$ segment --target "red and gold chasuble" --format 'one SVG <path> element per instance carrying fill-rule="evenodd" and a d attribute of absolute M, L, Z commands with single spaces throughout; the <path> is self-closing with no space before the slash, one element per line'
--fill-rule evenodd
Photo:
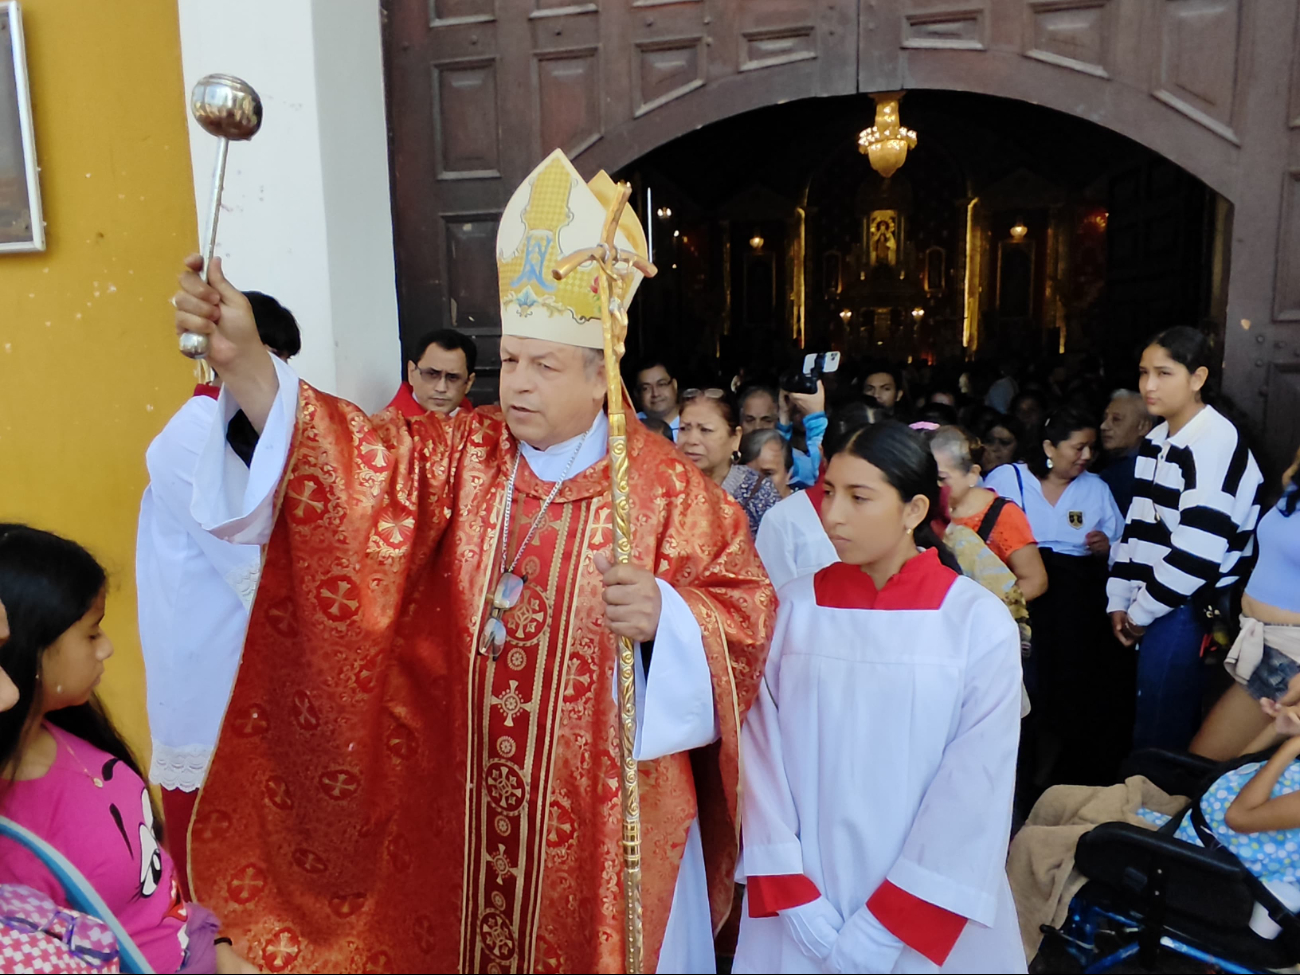
<path fill-rule="evenodd" d="M 509 639 L 495 663 L 475 652 L 488 590 L 498 581 L 504 492 L 517 447 L 500 417 L 465 410 L 452 420 L 387 412 L 372 420 L 354 407 L 302 385 L 297 426 L 238 677 L 189 837 L 195 897 L 212 908 L 247 956 L 271 971 L 390 972 L 614 972 L 623 966 L 621 867 L 613 639 L 603 622 L 602 584 L 591 557 L 612 543 L 606 459 L 565 483 L 518 563 L 528 582 L 518 605 L 504 616 Z M 675 587 L 700 621 L 722 739 L 708 748 L 641 763 L 646 970 L 658 958 L 690 822 L 699 815 L 715 929 L 729 911 L 737 843 L 738 734 L 740 719 L 754 700 L 776 604 L 739 508 L 663 439 L 631 425 L 633 559 Z M 519 544 L 550 487 L 520 464 L 509 552 Z"/>

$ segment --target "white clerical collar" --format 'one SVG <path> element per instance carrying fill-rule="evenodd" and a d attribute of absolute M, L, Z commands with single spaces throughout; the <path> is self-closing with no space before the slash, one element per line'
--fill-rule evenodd
<path fill-rule="evenodd" d="M 554 482 L 562 477 L 576 448 L 582 439 L 580 435 L 541 451 L 526 443 L 519 443 L 522 453 L 533 473 L 542 481 Z M 597 463 L 606 455 L 608 447 L 608 418 L 602 409 L 597 413 L 580 452 L 569 470 L 568 477 L 573 477 Z"/>

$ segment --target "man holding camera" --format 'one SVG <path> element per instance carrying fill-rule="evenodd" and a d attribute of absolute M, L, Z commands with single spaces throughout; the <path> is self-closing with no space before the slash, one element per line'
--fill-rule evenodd
<path fill-rule="evenodd" d="M 839 363 L 839 353 L 832 352 L 805 356 L 801 366 L 789 370 L 781 375 L 777 429 L 786 440 L 793 439 L 795 419 L 802 424 L 804 436 L 804 449 L 793 448 L 794 464 L 789 482 L 793 487 L 805 488 L 813 486 L 819 480 L 821 463 L 821 444 L 827 428 L 827 417 L 825 411 L 825 390 L 822 375 L 837 371 Z"/>

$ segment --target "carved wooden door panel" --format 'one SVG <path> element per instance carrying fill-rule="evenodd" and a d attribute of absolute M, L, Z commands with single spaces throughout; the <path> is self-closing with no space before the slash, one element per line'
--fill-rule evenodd
<path fill-rule="evenodd" d="M 480 345 L 480 378 L 484 391 L 495 390 L 499 326 L 494 251 L 497 218 L 511 190 L 548 151 L 561 146 L 585 174 L 626 164 L 649 139 L 663 141 L 708 121 L 779 100 L 854 92 L 857 82 L 857 0 L 384 0 L 397 268 L 403 338 L 409 341 L 430 328 L 451 325 L 473 335 Z M 695 93 L 706 87 L 717 88 L 722 100 L 705 106 Z"/>
<path fill-rule="evenodd" d="M 699 126 L 766 105 L 816 96 L 912 88 L 964 90 L 1026 100 L 1091 120 L 1128 135 L 1197 176 L 1233 202 L 1233 235 L 1226 311 L 1226 389 L 1258 422 L 1290 403 L 1300 344 L 1300 62 L 1295 0 L 383 0 L 398 283 L 404 337 L 449 323 L 477 337 L 482 351 L 481 391 L 494 391 L 498 324 L 494 246 L 496 221 L 510 190 L 548 150 L 563 146 L 583 173 L 618 169 L 651 149 Z"/>

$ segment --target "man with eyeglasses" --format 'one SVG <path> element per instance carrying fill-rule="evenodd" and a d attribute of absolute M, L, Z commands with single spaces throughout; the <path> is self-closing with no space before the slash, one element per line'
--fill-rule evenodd
<path fill-rule="evenodd" d="M 635 377 L 635 393 L 642 412 L 637 413 L 640 419 L 653 418 L 668 424 L 672 432 L 672 439 L 676 442 L 680 423 L 680 412 L 678 398 L 678 384 L 667 365 L 662 359 L 651 359 L 644 362 Z"/>
<path fill-rule="evenodd" d="M 407 364 L 407 382 L 403 384 L 389 405 L 409 417 L 431 412 L 453 417 L 462 408 L 473 409 L 466 396 L 474 382 L 477 351 L 474 341 L 468 336 L 454 329 L 445 328 L 424 334 L 411 349 Z"/>

